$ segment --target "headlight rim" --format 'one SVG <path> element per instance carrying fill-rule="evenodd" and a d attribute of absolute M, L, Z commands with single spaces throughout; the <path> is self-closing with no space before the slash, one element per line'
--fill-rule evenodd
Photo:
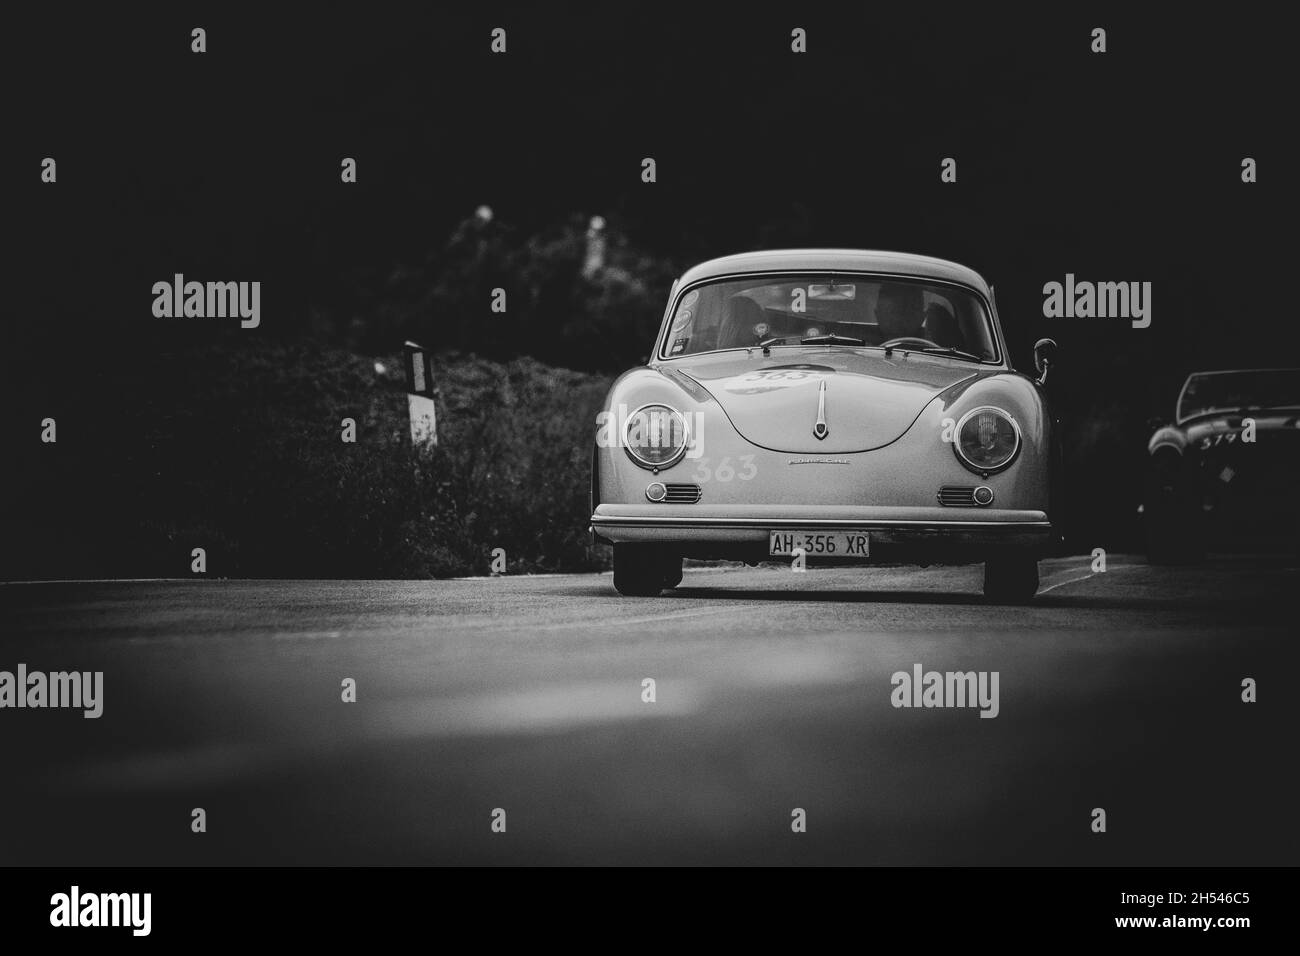
<path fill-rule="evenodd" d="M 955 456 L 964 467 L 976 474 L 985 476 L 1002 472 L 1015 463 L 1023 447 L 1023 433 L 1016 418 L 1004 408 L 991 405 L 980 405 L 967 411 L 958 419 L 954 431 L 952 444 Z M 977 464 L 967 459 L 961 447 L 961 434 L 964 426 L 972 416 L 984 411 L 990 411 L 1001 415 L 1011 424 L 1015 437 L 1015 445 L 1010 455 L 1001 464 L 990 466 Z"/>
<path fill-rule="evenodd" d="M 622 429 L 622 442 L 626 455 L 639 467 L 657 473 L 678 464 L 684 457 L 690 446 L 692 436 L 689 419 L 685 413 L 663 401 L 653 401 L 639 406 L 626 416 Z M 668 410 L 681 421 L 684 436 L 682 444 L 672 457 L 662 462 L 651 462 L 639 457 L 633 450 L 628 437 L 631 425 L 638 415 L 649 408 L 662 408 Z"/>

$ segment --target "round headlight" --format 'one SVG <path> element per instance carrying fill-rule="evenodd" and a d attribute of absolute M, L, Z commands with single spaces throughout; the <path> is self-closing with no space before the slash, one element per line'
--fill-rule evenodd
<path fill-rule="evenodd" d="M 644 468 L 661 469 L 675 464 L 685 454 L 689 440 L 689 429 L 686 418 L 678 411 L 666 405 L 652 404 L 640 407 L 628 416 L 624 429 L 624 444 L 627 452 L 634 462 Z"/>
<path fill-rule="evenodd" d="M 994 472 L 1008 466 L 1019 451 L 1021 440 L 1019 427 L 1009 414 L 998 408 L 986 406 L 968 411 L 957 423 L 955 439 L 953 443 L 956 454 L 966 467 L 980 473 Z"/>

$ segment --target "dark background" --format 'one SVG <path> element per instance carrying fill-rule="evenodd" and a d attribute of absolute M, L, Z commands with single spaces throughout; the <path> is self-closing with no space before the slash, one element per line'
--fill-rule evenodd
<path fill-rule="evenodd" d="M 1291 208 L 1281 195 L 1290 160 L 1289 33 L 1257 9 L 1202 18 L 1091 4 L 1065 9 L 907 9 L 854 4 L 632 6 L 313 7 L 290 13 L 180 5 L 18 15 L 8 23 L 5 180 L 11 247 L 2 331 L 5 467 L 3 576 L 187 575 L 191 547 L 207 547 L 210 574 L 396 576 L 485 572 L 490 548 L 505 545 L 515 569 L 599 566 L 605 557 L 585 544 L 585 472 L 594 414 L 609 378 L 646 354 L 673 275 L 700 259 L 749 249 L 807 245 L 897 249 L 957 259 L 993 281 L 1016 366 L 1030 369 L 1032 342 L 1048 334 L 1062 345 L 1052 396 L 1069 429 L 1069 547 L 1133 548 L 1148 418 L 1170 413 L 1180 382 L 1192 369 L 1290 365 L 1298 337 L 1287 287 Z M 235 320 L 153 319 L 151 285 L 178 272 L 193 280 L 262 281 L 262 327 L 244 332 Z M 439 351 L 442 448 L 415 473 L 401 439 L 406 411 L 394 356 L 406 336 Z M 1043 319 L 1041 286 L 1070 272 L 1084 280 L 1153 282 L 1153 325 L 1139 331 L 1121 319 Z M 577 274 L 589 216 L 609 220 L 609 268 L 590 281 Z M 505 317 L 489 312 L 489 290 L 501 285 L 510 297 Z M 341 416 L 358 419 L 358 445 L 338 441 Z M 338 181 L 342 157 L 358 159 L 358 184 Z M 38 441 L 44 417 L 58 419 L 58 445 Z M 58 160 L 58 184 L 40 183 L 42 157 Z M 1259 161 L 1259 183 L 1240 182 L 1242 157 Z M 507 29 L 508 53 L 489 53 L 490 30 Z M 789 52 L 793 27 L 808 30 L 808 54 Z M 1108 53 L 1089 52 L 1094 26 L 1108 29 Z M 958 183 L 940 183 L 939 162 L 957 158 Z M 192 27 L 207 29 L 208 53 L 190 53 Z M 657 159 L 658 182 L 640 182 L 644 156 Z M 471 219 L 481 203 L 495 214 L 482 230 Z"/>

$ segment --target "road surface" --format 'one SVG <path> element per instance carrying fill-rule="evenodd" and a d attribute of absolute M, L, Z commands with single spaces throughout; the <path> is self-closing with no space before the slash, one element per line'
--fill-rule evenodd
<path fill-rule="evenodd" d="M 0 669 L 103 671 L 103 716 L 87 720 L 74 710 L 0 709 L 0 865 L 741 863 L 1243 865 L 1297 863 L 1294 608 L 1300 569 L 1283 559 L 1221 558 L 1194 568 L 1152 568 L 1139 558 L 1111 555 L 1102 574 L 1084 557 L 1043 562 L 1043 591 L 1027 609 L 984 606 L 978 568 L 689 569 L 680 590 L 658 599 L 618 598 L 607 574 L 440 581 L 192 581 L 12 584 L 0 586 Z M 981 717 L 979 707 L 894 707 L 894 673 L 998 672 L 997 717 Z M 1258 681 L 1257 703 L 1241 701 L 1243 678 Z M 192 833 L 193 809 L 205 810 L 206 832 Z M 343 702 L 344 679 L 356 681 L 356 702 Z M 1096 807 L 1106 810 L 1106 832 L 1093 832 Z M 807 831 L 791 829 L 802 809 Z"/>

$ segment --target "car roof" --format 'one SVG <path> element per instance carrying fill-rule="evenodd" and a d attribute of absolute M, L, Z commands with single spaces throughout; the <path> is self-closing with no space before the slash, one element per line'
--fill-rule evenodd
<path fill-rule="evenodd" d="M 1261 368 L 1220 369 L 1200 371 L 1189 374 L 1188 379 L 1218 375 L 1284 372 L 1300 372 L 1300 367 L 1266 367 Z"/>
<path fill-rule="evenodd" d="M 759 272 L 839 271 L 850 272 L 875 272 L 948 281 L 972 287 L 988 298 L 991 294 L 989 284 L 975 271 L 956 262 L 922 255 L 887 251 L 843 249 L 814 249 L 810 248 L 758 251 L 725 256 L 700 263 L 686 271 L 681 278 L 682 286 L 698 281 L 728 275 Z"/>

